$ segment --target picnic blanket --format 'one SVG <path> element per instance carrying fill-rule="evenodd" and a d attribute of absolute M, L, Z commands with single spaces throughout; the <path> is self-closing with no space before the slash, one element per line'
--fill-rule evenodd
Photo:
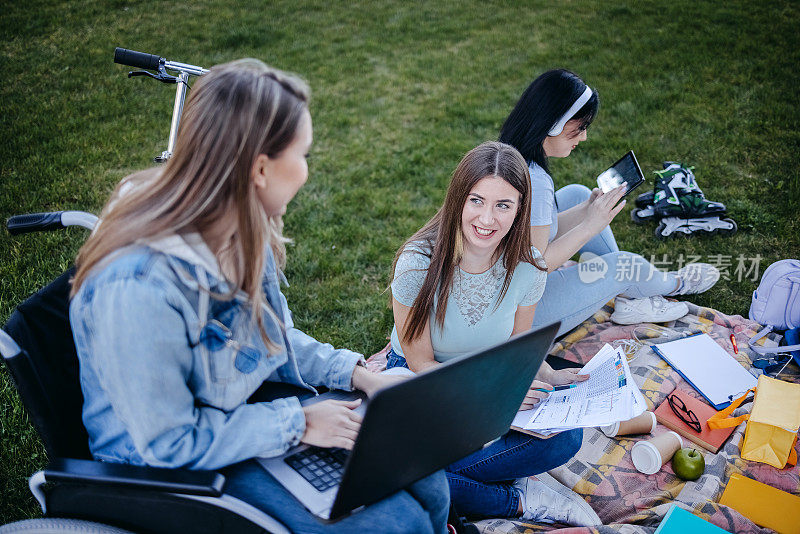
<path fill-rule="evenodd" d="M 585 429 L 582 447 L 576 456 L 549 474 L 585 498 L 605 524 L 596 528 L 581 528 L 539 524 L 503 518 L 480 520 L 476 524 L 481 532 L 487 534 L 519 534 L 546 531 L 568 534 L 601 533 L 652 534 L 673 502 L 729 532 L 759 533 L 772 531 L 757 526 L 734 510 L 718 503 L 730 475 L 737 473 L 800 496 L 800 466 L 780 470 L 765 464 L 742 460 L 739 449 L 746 423 L 741 423 L 716 455 L 705 451 L 706 471 L 697 481 L 685 482 L 676 477 L 669 462 L 655 475 L 643 475 L 633 467 L 630 452 L 635 442 L 652 436 L 627 436 L 609 438 L 597 429 Z M 740 316 L 728 316 L 718 311 L 689 304 L 689 315 L 666 326 L 681 332 L 704 331 L 732 353 L 730 334 L 735 334 L 739 349 L 737 360 L 748 369 L 753 369 L 752 361 L 760 357 L 748 348 L 747 342 L 760 328 L 758 324 Z M 555 344 L 549 354 L 583 365 L 606 343 L 614 344 L 633 337 L 634 326 L 620 326 L 609 321 L 614 306 L 611 302 Z M 636 354 L 630 365 L 632 373 L 648 404 L 648 409 L 653 410 L 677 387 L 701 396 L 645 344 Z M 368 359 L 368 368 L 377 372 L 385 367 L 385 350 Z M 795 364 L 790 364 L 780 378 L 800 383 L 800 372 Z M 764 340 L 765 345 L 777 345 L 780 336 L 772 335 Z M 735 411 L 734 415 L 749 412 L 751 403 Z M 659 424 L 654 435 L 668 430 Z M 640 327 L 636 334 L 642 339 Z"/>

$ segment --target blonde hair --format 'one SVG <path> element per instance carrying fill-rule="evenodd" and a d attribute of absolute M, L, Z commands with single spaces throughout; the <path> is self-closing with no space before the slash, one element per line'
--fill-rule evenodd
<path fill-rule="evenodd" d="M 205 231 L 233 216 L 235 228 L 231 241 L 216 253 L 219 264 L 228 267 L 226 273 L 232 286 L 229 294 L 215 297 L 228 299 L 240 289 L 248 295 L 253 319 L 259 326 L 262 337 L 272 351 L 276 348 L 261 325 L 262 306 L 266 305 L 262 283 L 265 247 L 270 245 L 279 266 L 285 265 L 285 240 L 282 235 L 282 220 L 280 216 L 268 217 L 259 202 L 251 178 L 252 165 L 261 153 L 273 158 L 294 140 L 299 121 L 308 108 L 309 90 L 306 84 L 295 76 L 274 69 L 255 59 L 243 59 L 213 67 L 195 83 L 184 110 L 173 156 L 164 167 L 145 170 L 125 178 L 117 187 L 102 212 L 100 225 L 79 251 L 72 291 L 74 295 L 98 263 L 115 251 L 143 239 L 152 240 L 166 235 Z"/>

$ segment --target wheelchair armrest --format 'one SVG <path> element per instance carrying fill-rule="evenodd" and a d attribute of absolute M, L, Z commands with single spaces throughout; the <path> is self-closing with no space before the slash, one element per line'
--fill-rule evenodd
<path fill-rule="evenodd" d="M 214 497 L 222 496 L 222 490 L 225 480 L 224 476 L 214 471 L 196 471 L 184 469 L 169 469 L 76 459 L 54 458 L 44 470 L 44 478 L 49 482 L 80 483 L 124 487 L 135 489 L 149 490 Z"/>

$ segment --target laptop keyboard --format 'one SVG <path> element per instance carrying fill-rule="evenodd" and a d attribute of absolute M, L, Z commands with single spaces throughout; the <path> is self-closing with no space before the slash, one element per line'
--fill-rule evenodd
<path fill-rule="evenodd" d="M 339 484 L 341 479 L 346 459 L 349 453 L 345 449 L 337 448 L 328 448 L 310 447 L 285 458 L 284 460 L 290 467 L 296 471 L 316 489 L 321 492 Z"/>

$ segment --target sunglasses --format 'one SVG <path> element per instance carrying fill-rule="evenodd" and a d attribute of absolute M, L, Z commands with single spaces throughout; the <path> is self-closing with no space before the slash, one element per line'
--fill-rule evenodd
<path fill-rule="evenodd" d="M 765 374 L 770 375 L 774 373 L 774 376 L 780 375 L 792 360 L 792 355 L 776 355 L 771 358 L 759 358 L 753 361 L 753 366 L 763 370 Z"/>
<path fill-rule="evenodd" d="M 677 417 L 695 431 L 699 433 L 702 431 L 701 425 L 696 415 L 693 411 L 688 409 L 682 399 L 673 394 L 667 397 L 668 402 L 670 407 Z"/>

